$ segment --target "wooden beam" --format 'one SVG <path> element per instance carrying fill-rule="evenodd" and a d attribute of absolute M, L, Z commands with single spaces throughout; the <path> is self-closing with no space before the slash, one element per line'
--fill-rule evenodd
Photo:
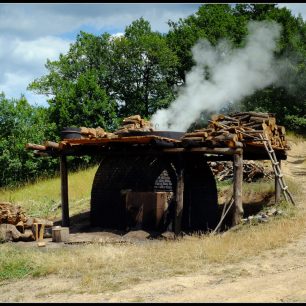
<path fill-rule="evenodd" d="M 60 157 L 60 166 L 61 186 L 61 197 L 62 217 L 62 226 L 65 227 L 69 227 L 69 211 L 68 192 L 68 177 L 67 164 L 67 160 L 66 156 L 62 155 Z"/>
<path fill-rule="evenodd" d="M 39 150 L 46 150 L 46 146 L 37 144 L 27 143 L 25 146 L 26 149 Z"/>
<path fill-rule="evenodd" d="M 59 143 L 58 143 L 51 141 L 45 141 L 44 145 L 48 148 L 60 149 L 58 148 L 60 147 Z"/>
<path fill-rule="evenodd" d="M 244 149 L 238 148 L 239 149 L 225 148 L 217 148 L 203 147 L 199 147 L 197 148 L 174 148 L 164 149 L 163 152 L 168 153 L 173 153 L 188 152 L 197 153 L 195 152 L 201 153 L 218 154 L 231 155 L 238 154 L 242 154 L 242 150 Z"/>
<path fill-rule="evenodd" d="M 234 188 L 233 192 L 234 196 L 234 205 L 232 223 L 233 226 L 239 224 L 243 215 L 242 194 L 243 171 L 243 155 L 241 154 L 234 154 L 233 160 L 234 180 L 233 188 Z"/>
<path fill-rule="evenodd" d="M 279 181 L 276 175 L 275 176 L 275 204 L 278 204 L 280 201 L 281 191 L 281 187 L 279 183 Z M 279 164 L 279 168 L 281 169 L 281 160 L 278 160 Z"/>
<path fill-rule="evenodd" d="M 177 180 L 176 193 L 175 210 L 174 223 L 174 227 L 173 232 L 174 230 L 175 235 L 179 235 L 181 228 L 183 210 L 184 188 L 184 166 L 182 157 L 180 154 L 179 159 L 177 171 Z"/>

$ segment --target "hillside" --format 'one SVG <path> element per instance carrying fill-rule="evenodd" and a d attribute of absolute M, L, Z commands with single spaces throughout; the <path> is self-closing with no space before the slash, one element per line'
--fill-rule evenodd
<path fill-rule="evenodd" d="M 200 238 L 195 236 L 176 242 L 160 242 L 138 245 L 84 245 L 49 250 L 46 258 L 46 250 L 19 247 L 10 245 L 2 245 L 0 255 L 2 281 L 0 283 L 1 301 L 44 302 L 113 302 L 117 301 L 146 302 L 261 302 L 303 302 L 306 298 L 305 284 L 306 280 L 305 250 L 306 238 L 305 189 L 299 193 L 294 193 L 298 208 L 297 212 L 269 223 L 250 227 L 246 226 L 236 230 L 229 231 L 222 235 Z M 301 187 L 306 184 L 306 141 L 291 138 L 288 160 L 283 162 L 283 169 L 287 179 L 297 181 Z M 7 278 L 3 277 L 8 270 L 9 264 L 11 271 L 16 271 L 15 277 Z M 9 254 L 14 254 L 14 261 L 8 259 Z"/>

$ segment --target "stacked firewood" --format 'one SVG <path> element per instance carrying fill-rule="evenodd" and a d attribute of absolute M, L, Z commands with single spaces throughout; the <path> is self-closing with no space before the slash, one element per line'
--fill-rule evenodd
<path fill-rule="evenodd" d="M 259 180 L 257 179 L 266 178 L 270 179 L 273 178 L 273 173 L 272 169 L 268 169 L 263 166 L 262 162 L 244 161 L 243 166 L 243 180 L 247 182 L 253 182 Z M 214 175 L 218 181 L 228 180 L 233 178 L 233 166 L 232 162 L 219 161 L 217 162 L 208 162 L 209 165 Z"/>
<path fill-rule="evenodd" d="M 34 223 L 43 224 L 45 229 L 43 235 L 45 239 L 51 236 L 50 231 L 53 225 L 53 222 L 45 219 L 29 217 L 19 205 L 15 205 L 9 202 L 0 202 L 0 241 L 31 241 L 35 240 L 35 228 Z"/>
<path fill-rule="evenodd" d="M 260 134 L 268 138 L 273 146 L 280 149 L 287 149 L 287 143 L 285 137 L 285 127 L 277 125 L 275 115 L 270 113 L 250 112 L 241 112 L 228 115 L 221 114 L 212 116 L 207 128 L 196 130 L 190 133 L 186 133 L 182 139 L 183 143 L 200 143 L 205 146 L 222 147 L 241 147 L 243 143 L 262 144 L 260 140 Z"/>
<path fill-rule="evenodd" d="M 117 138 L 118 136 L 113 133 L 107 132 L 102 128 L 100 127 L 96 128 L 80 127 L 80 132 L 83 138 L 109 138 L 109 139 L 113 138 Z"/>
<path fill-rule="evenodd" d="M 123 119 L 123 123 L 122 124 L 116 132 L 115 130 L 115 134 L 126 133 L 130 131 L 135 131 L 133 130 L 142 131 L 153 131 L 153 127 L 151 122 L 144 119 L 142 119 L 140 115 L 132 115 L 134 116 L 130 116 Z"/>

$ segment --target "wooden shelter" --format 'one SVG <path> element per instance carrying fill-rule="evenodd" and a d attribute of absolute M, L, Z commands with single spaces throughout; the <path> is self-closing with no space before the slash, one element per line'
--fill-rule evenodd
<path fill-rule="evenodd" d="M 250 113 L 238 113 L 231 116 L 220 115 L 213 117 L 206 129 L 198 130 L 191 133 L 176 133 L 175 137 L 171 137 L 171 133 L 152 131 L 128 131 L 120 129 L 121 133 L 106 133 L 101 129 L 97 132 L 93 129 L 87 130 L 77 138 L 66 138 L 58 143 L 47 141 L 43 145 L 27 144 L 27 149 L 33 149 L 36 156 L 52 156 L 60 159 L 62 214 L 62 226 L 69 226 L 68 172 L 67 165 L 67 156 L 95 155 L 104 156 L 168 156 L 175 160 L 176 166 L 176 181 L 174 217 L 172 229 L 177 234 L 181 231 L 182 215 L 184 204 L 184 183 L 185 161 L 187 157 L 191 160 L 197 156 L 204 156 L 206 161 L 232 161 L 234 170 L 233 191 L 233 207 L 232 222 L 233 226 L 239 223 L 243 214 L 242 197 L 243 160 L 268 160 L 269 156 L 263 143 L 268 140 L 271 144 L 278 162 L 287 158 L 286 154 L 287 146 L 284 136 L 285 131 L 283 127 L 277 127 L 273 114 Z M 281 189 L 276 177 L 275 200 L 279 200 Z M 258 135 L 262 134 L 267 138 L 261 139 Z M 126 124 L 131 125 L 131 120 L 126 120 Z"/>

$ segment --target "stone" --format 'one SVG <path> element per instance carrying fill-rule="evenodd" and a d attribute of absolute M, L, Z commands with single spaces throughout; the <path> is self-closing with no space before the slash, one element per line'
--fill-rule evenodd
<path fill-rule="evenodd" d="M 161 237 L 167 240 L 174 240 L 175 238 L 175 233 L 170 231 L 165 231 L 167 232 L 163 232 L 161 235 Z"/>
<path fill-rule="evenodd" d="M 145 240 L 150 237 L 150 233 L 147 232 L 142 230 L 138 230 L 134 231 L 130 231 L 122 237 L 126 239 L 139 240 Z"/>

